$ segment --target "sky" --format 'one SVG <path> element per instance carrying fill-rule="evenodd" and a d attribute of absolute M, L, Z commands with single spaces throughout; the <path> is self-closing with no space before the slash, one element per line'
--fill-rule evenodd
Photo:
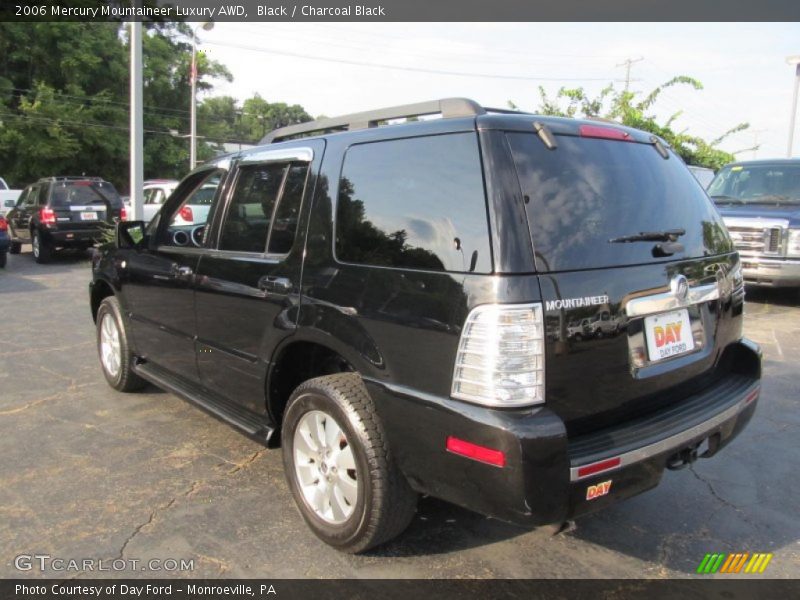
<path fill-rule="evenodd" d="M 522 109 L 534 111 L 539 104 L 539 84 L 552 95 L 561 87 L 583 87 L 592 95 L 611 82 L 624 88 L 625 59 L 640 59 L 631 66 L 631 90 L 646 93 L 676 75 L 687 75 L 702 81 L 703 90 L 672 86 L 661 95 L 652 112 L 664 119 L 681 110 L 674 127 L 711 140 L 743 121 L 750 123 L 750 130 L 728 137 L 720 147 L 733 153 L 759 144 L 761 148 L 736 154 L 739 159 L 786 157 L 794 68 L 786 63 L 787 56 L 800 54 L 800 23 L 292 23 L 216 23 L 213 31 L 199 31 L 200 49 L 229 68 L 234 77 L 233 83 L 217 82 L 213 95 L 230 95 L 242 100 L 257 93 L 268 101 L 302 105 L 310 114 L 331 116 L 432 99 L 457 96 L 470 97 L 485 106 L 506 107 L 510 99 Z M 794 156 L 800 156 L 800 118 L 795 133 Z"/>

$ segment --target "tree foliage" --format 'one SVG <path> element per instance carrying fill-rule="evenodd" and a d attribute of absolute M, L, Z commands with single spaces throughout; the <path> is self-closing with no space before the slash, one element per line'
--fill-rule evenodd
<path fill-rule="evenodd" d="M 129 159 L 129 53 L 127 25 L 116 23 L 0 23 L 0 175 L 17 188 L 48 175 L 95 175 L 104 177 L 124 192 L 128 187 Z M 183 23 L 146 24 L 143 45 L 144 161 L 145 178 L 181 178 L 187 170 L 189 158 L 191 30 Z M 269 103 L 257 95 L 240 106 L 233 98 L 211 96 L 215 82 L 233 80 L 229 70 L 198 51 L 198 160 L 205 160 L 217 153 L 225 141 L 257 142 L 270 128 L 311 119 L 301 106 Z"/>
<path fill-rule="evenodd" d="M 661 137 L 689 164 L 717 169 L 735 159 L 734 155 L 720 149 L 719 144 L 731 135 L 748 128 L 750 124 L 740 123 L 710 142 L 684 131 L 674 131 L 673 126 L 681 111 L 674 113 L 664 122 L 660 122 L 651 112 L 659 97 L 666 88 L 679 85 L 687 86 L 697 90 L 703 90 L 701 82 L 693 78 L 681 75 L 673 78 L 658 86 L 646 95 L 640 93 L 616 89 L 612 83 L 604 88 L 594 97 L 590 97 L 583 88 L 560 88 L 554 96 L 549 96 L 543 86 L 539 87 L 540 102 L 537 112 L 547 115 L 571 117 L 585 117 L 609 119 L 625 125 L 650 132 Z"/>

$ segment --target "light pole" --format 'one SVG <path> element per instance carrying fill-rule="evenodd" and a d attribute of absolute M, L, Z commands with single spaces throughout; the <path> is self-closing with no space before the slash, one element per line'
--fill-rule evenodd
<path fill-rule="evenodd" d="M 787 57 L 786 62 L 790 65 L 795 65 L 795 79 L 793 89 L 793 97 L 791 109 L 788 142 L 787 157 L 791 158 L 793 154 L 793 140 L 795 127 L 798 98 L 798 90 L 800 87 L 800 55 L 795 55 Z"/>
<path fill-rule="evenodd" d="M 190 76 L 191 84 L 190 119 L 190 171 L 196 167 L 196 84 L 198 74 L 197 69 L 197 61 L 196 57 L 197 51 L 197 32 L 199 28 L 209 31 L 214 27 L 214 21 L 208 21 L 194 27 L 192 31 L 192 45 L 191 68 Z"/>

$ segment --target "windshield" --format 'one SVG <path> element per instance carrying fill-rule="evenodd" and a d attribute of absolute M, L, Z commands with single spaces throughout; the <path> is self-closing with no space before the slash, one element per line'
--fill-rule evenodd
<path fill-rule="evenodd" d="M 732 245 L 719 215 L 699 184 L 675 154 L 665 160 L 652 145 L 559 135 L 557 148 L 549 151 L 535 133 L 508 133 L 508 138 L 521 183 L 539 272 L 623 266 L 714 255 L 732 251 Z M 655 253 L 656 243 L 675 237 L 683 249 L 667 255 Z"/>
<path fill-rule="evenodd" d="M 759 203 L 789 203 L 796 204 L 800 203 L 800 163 L 780 165 L 736 165 L 723 168 L 708 188 L 709 195 L 718 203 L 740 203 L 744 204 Z"/>
<path fill-rule="evenodd" d="M 89 205 L 100 202 L 106 203 L 115 208 L 122 206 L 122 201 L 113 185 L 108 182 L 94 181 L 76 181 L 72 182 L 60 182 L 53 185 L 51 199 L 53 207 L 64 206 L 72 206 Z"/>

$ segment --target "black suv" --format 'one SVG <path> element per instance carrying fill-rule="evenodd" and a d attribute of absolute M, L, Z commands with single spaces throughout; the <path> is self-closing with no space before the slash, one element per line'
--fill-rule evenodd
<path fill-rule="evenodd" d="M 205 164 L 188 175 L 147 228 L 139 221 L 117 225 L 117 244 L 96 254 L 90 296 L 105 379 L 118 391 L 136 390 L 146 381 L 188 399 L 268 445 L 281 445 L 288 483 L 305 521 L 321 539 L 342 550 L 358 553 L 403 532 L 415 511 L 417 494 L 428 494 L 504 520 L 530 526 L 559 523 L 657 486 L 665 468 L 677 469 L 716 453 L 740 432 L 753 415 L 760 389 L 761 351 L 742 336 L 744 291 L 738 257 L 716 210 L 679 157 L 659 137 L 613 124 L 492 111 L 465 99 L 450 99 L 291 126 L 268 134 L 259 147 Z M 180 209 L 212 186 L 216 191 L 205 223 L 180 224 Z M 600 316 L 614 323 L 606 335 L 574 341 L 567 325 Z M 443 118 L 389 125 L 390 120 L 435 113 Z"/>
<path fill-rule="evenodd" d="M 102 237 L 103 227 L 108 227 L 115 222 L 126 217 L 124 205 L 113 185 L 98 177 L 48 177 L 26 187 L 20 196 L 15 207 L 7 215 L 10 227 L 12 254 L 19 254 L 22 243 L 31 243 L 34 258 L 39 264 L 48 262 L 57 247 L 86 249 L 96 244 Z"/>

